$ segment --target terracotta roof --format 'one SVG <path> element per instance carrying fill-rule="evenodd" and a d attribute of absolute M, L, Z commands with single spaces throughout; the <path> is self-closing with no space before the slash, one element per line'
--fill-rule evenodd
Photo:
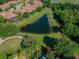
<path fill-rule="evenodd" d="M 23 7 L 21 8 L 23 9 L 16 9 L 15 12 L 21 12 L 19 13 L 28 12 L 32 12 L 38 8 L 38 7 L 42 7 L 43 6 L 43 2 L 42 4 L 41 0 L 33 0 L 32 3 L 33 4 L 29 4 Z"/>
<path fill-rule="evenodd" d="M 23 7 L 23 9 L 21 9 L 25 12 L 32 12 L 33 10 L 33 6 L 32 8 L 31 4 L 26 5 L 28 6 Z"/>
<path fill-rule="evenodd" d="M 0 8 L 7 8 L 11 7 L 7 4 L 9 3 L 4 3 L 6 4 L 2 4 L 1 3 Z"/>
<path fill-rule="evenodd" d="M 32 2 L 32 6 L 35 8 L 37 8 L 43 6 L 43 3 L 39 0 L 33 0 Z"/>
<path fill-rule="evenodd" d="M 11 1 L 7 3 L 5 3 L 0 5 L 0 8 L 9 8 L 11 3 L 12 5 L 13 3 L 13 5 L 18 3 L 22 1 L 18 0 L 16 1 Z"/>
<path fill-rule="evenodd" d="M 17 15 L 13 13 L 4 11 L 5 12 L 1 12 L 0 15 L 6 19 L 11 19 L 15 17 L 17 17 Z"/>
<path fill-rule="evenodd" d="M 18 3 L 22 1 L 18 0 L 16 1 L 11 1 L 7 3 L 9 4 L 13 4 L 13 5 Z"/>

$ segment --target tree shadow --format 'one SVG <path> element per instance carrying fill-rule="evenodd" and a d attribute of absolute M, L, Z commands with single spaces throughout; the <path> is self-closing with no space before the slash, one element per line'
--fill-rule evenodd
<path fill-rule="evenodd" d="M 79 36 L 73 37 L 75 36 L 70 36 L 70 39 L 74 41 L 79 44 Z"/>
<path fill-rule="evenodd" d="M 41 46 L 41 51 L 42 53 L 40 54 L 45 55 L 47 54 L 47 48 L 43 46 Z"/>
<path fill-rule="evenodd" d="M 55 52 L 56 50 L 54 48 L 54 46 L 58 43 L 58 39 L 47 37 L 49 36 L 45 36 L 43 41 L 46 46 L 46 48 L 51 48 L 53 53 L 54 50 Z M 53 54 L 55 54 L 55 58 L 64 59 L 75 59 L 75 57 L 73 56 L 66 56 L 66 58 L 63 54 L 59 54 L 56 52 Z M 43 50 L 44 52 L 46 51 L 44 50 Z M 47 50 L 48 52 L 48 49 Z M 47 52 L 46 53 L 47 55 Z"/>
<path fill-rule="evenodd" d="M 73 56 L 68 56 L 70 57 L 65 57 L 61 58 L 61 59 L 65 58 L 63 59 L 77 59 Z"/>
<path fill-rule="evenodd" d="M 60 18 L 62 17 L 56 13 L 54 13 L 53 12 L 54 18 L 59 24 L 60 22 L 61 27 L 62 26 L 64 25 L 64 21 Z"/>
<path fill-rule="evenodd" d="M 51 31 L 56 32 L 61 32 L 61 28 L 56 26 L 53 26 L 52 28 L 53 30 Z"/>
<path fill-rule="evenodd" d="M 6 54 L 6 58 L 9 59 L 9 57 L 13 54 L 10 53 L 8 54 Z"/>
<path fill-rule="evenodd" d="M 44 44 L 48 47 L 49 47 L 53 49 L 53 47 L 57 42 L 58 41 L 54 38 L 51 38 L 47 36 L 45 36 L 43 40 Z"/>

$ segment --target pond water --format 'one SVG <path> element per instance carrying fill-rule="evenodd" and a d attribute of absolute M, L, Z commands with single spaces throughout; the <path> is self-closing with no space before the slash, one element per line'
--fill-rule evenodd
<path fill-rule="evenodd" d="M 36 33 L 41 33 L 41 34 L 45 33 L 49 33 L 50 31 L 49 30 L 50 28 L 47 15 L 45 15 L 43 16 L 36 21 L 21 28 L 21 32 L 25 32 Z"/>

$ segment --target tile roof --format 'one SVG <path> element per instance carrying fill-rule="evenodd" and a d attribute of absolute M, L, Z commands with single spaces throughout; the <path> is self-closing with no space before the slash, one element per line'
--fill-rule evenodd
<path fill-rule="evenodd" d="M 38 7 L 42 7 L 43 5 L 43 3 L 39 0 L 33 0 L 32 3 L 32 5 L 33 9 L 37 9 Z"/>
<path fill-rule="evenodd" d="M 2 4 L 1 3 L 0 8 L 9 8 L 11 3 L 13 5 L 14 5 L 22 1 L 18 0 L 16 1 L 11 1 L 7 3 Z"/>
<path fill-rule="evenodd" d="M 9 3 L 3 3 L 5 4 L 1 4 L 0 7 L 1 8 L 9 8 L 11 6 L 7 4 Z"/>
<path fill-rule="evenodd" d="M 25 12 L 32 12 L 33 10 L 33 6 L 32 8 L 31 4 L 26 5 L 28 6 L 23 7 L 23 9 L 21 9 Z"/>
<path fill-rule="evenodd" d="M 21 8 L 23 9 L 16 9 L 15 13 L 16 12 L 32 12 L 38 8 L 38 7 L 42 7 L 43 5 L 43 3 L 39 0 L 33 0 L 32 3 L 33 4 L 29 4 L 23 7 Z"/>
<path fill-rule="evenodd" d="M 0 15 L 6 19 L 10 19 L 9 20 L 13 18 L 17 17 L 17 15 L 13 13 L 5 11 L 3 12 L 1 12 Z"/>
<path fill-rule="evenodd" d="M 18 0 L 16 1 L 11 1 L 7 3 L 10 4 L 14 5 L 22 1 Z"/>

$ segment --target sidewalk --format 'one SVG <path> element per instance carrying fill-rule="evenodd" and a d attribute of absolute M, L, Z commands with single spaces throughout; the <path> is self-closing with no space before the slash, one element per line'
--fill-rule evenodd
<path fill-rule="evenodd" d="M 0 38 L 0 45 L 4 42 L 9 39 L 16 38 L 14 37 L 18 38 L 22 38 L 21 39 L 24 37 L 20 36 L 10 36 L 12 37 L 8 37 L 4 39 L 2 38 Z"/>

